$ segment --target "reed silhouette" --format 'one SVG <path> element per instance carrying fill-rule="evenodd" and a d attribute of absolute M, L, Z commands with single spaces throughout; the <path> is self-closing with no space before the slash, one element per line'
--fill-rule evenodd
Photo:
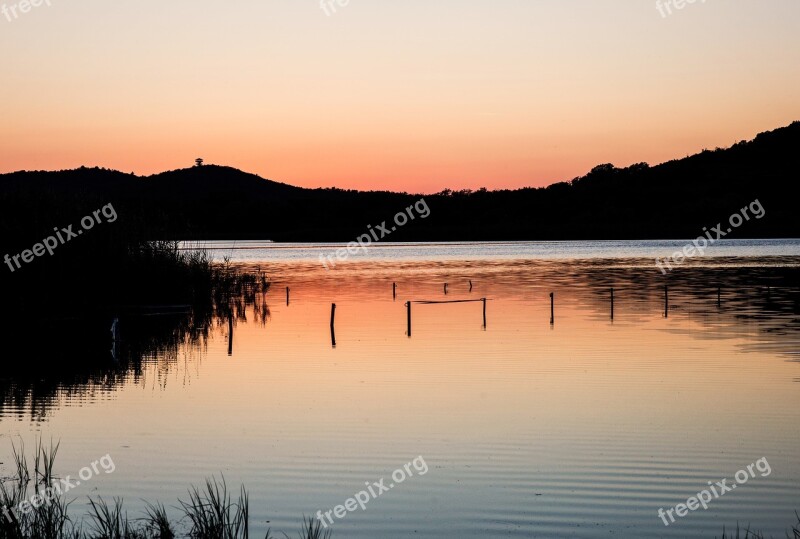
<path fill-rule="evenodd" d="M 166 507 L 160 502 L 146 502 L 145 514 L 135 519 L 129 519 L 122 498 L 115 498 L 110 502 L 102 498 L 88 498 L 90 509 L 84 517 L 77 519 L 69 514 L 69 495 L 51 487 L 59 479 L 54 470 L 59 444 L 44 445 L 39 439 L 32 456 L 26 454 L 24 445 L 12 445 L 15 473 L 10 477 L 0 478 L 0 504 L 4 510 L 0 517 L 0 539 L 171 539 L 179 537 L 198 539 L 249 539 L 249 494 L 243 485 L 236 497 L 230 492 L 223 476 L 207 478 L 202 487 L 191 486 L 188 491 L 188 499 L 179 501 L 178 511 L 182 518 L 177 522 L 170 519 Z M 319 522 L 303 518 L 299 533 L 301 539 L 328 539 L 332 535 L 330 531 L 323 532 Z M 49 492 L 48 499 L 35 505 L 30 504 L 31 510 L 19 511 L 14 509 L 38 492 Z M 275 539 L 269 530 L 264 539 Z M 29 466 L 32 459 L 33 469 Z"/>

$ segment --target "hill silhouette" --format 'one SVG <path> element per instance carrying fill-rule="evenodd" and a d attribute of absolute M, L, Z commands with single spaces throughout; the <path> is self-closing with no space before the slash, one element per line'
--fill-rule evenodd
<path fill-rule="evenodd" d="M 800 121 L 725 149 L 705 150 L 692 156 L 654 166 L 643 163 L 619 169 L 610 164 L 599 165 L 584 176 L 542 188 L 490 191 L 445 191 L 424 197 L 431 211 L 429 218 L 416 220 L 392 234 L 392 241 L 624 239 L 695 237 L 758 198 L 767 213 L 763 219 L 752 220 L 736 232 L 738 237 L 800 237 L 800 223 L 797 218 L 797 179 L 800 168 Z M 119 225 L 106 227 L 104 232 L 114 236 L 113 228 L 124 229 L 124 236 L 136 235 L 140 239 L 271 239 L 277 241 L 350 241 L 366 231 L 367 226 L 391 221 L 394 215 L 422 197 L 406 193 L 366 192 L 337 189 L 306 189 L 272 181 L 228 167 L 205 165 L 143 177 L 94 167 L 52 172 L 18 172 L 0 175 L 0 226 L 8 252 L 18 252 L 52 232 L 53 227 L 71 223 L 111 202 L 119 215 Z"/>

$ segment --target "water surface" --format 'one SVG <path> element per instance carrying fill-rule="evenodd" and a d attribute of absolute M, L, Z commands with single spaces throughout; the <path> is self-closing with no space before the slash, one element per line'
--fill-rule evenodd
<path fill-rule="evenodd" d="M 83 512 L 87 496 L 124 496 L 132 516 L 147 498 L 171 505 L 205 477 L 223 472 L 229 485 L 247 485 L 256 537 L 268 528 L 293 534 L 302 515 L 330 509 L 420 455 L 430 468 L 333 524 L 334 537 L 712 537 L 739 521 L 780 537 L 800 507 L 800 376 L 798 295 L 800 243 L 793 241 L 730 241 L 664 275 L 653 265 L 654 256 L 667 256 L 686 243 L 676 242 L 616 242 L 382 245 L 325 270 L 317 258 L 341 245 L 277 245 L 254 241 L 206 244 L 215 254 L 271 276 L 274 285 L 257 304 L 241 305 L 230 340 L 228 321 L 218 320 L 200 332 L 178 314 L 121 320 L 121 348 L 87 372 L 4 376 L 0 425 L 3 474 L 8 472 L 11 436 L 31 443 L 36 435 L 61 440 L 58 469 L 70 474 L 109 452 L 117 467 L 75 490 L 74 511 Z M 657 514 L 765 456 L 772 470 L 666 528 Z M 406 336 L 406 301 L 483 299 L 488 298 L 485 328 L 481 303 L 413 304 L 412 336 Z M 88 343 L 68 343 L 65 358 L 88 352 Z M 337 304 L 334 348 L 329 327 L 331 304 Z M 32 345 L 24 362 L 37 363 L 37 348 Z M 556 300 L 551 323 L 550 292 Z"/>

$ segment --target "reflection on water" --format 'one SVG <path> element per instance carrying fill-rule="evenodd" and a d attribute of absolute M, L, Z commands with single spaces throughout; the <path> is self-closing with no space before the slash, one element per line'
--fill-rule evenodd
<path fill-rule="evenodd" d="M 229 335 L 238 323 L 250 323 L 263 327 L 271 316 L 265 296 L 267 284 L 253 288 L 240 287 L 232 295 L 220 295 L 203 304 L 195 305 L 132 306 L 119 308 L 119 316 L 84 319 L 45 319 L 27 323 L 21 328 L 18 321 L 12 326 L 16 337 L 6 343 L 7 355 L 15 360 L 7 363 L 0 381 L 0 406 L 4 411 L 22 416 L 27 413 L 37 421 L 45 419 L 51 408 L 66 403 L 100 400 L 118 386 L 153 383 L 163 388 L 171 372 L 176 370 L 180 362 L 199 360 L 206 348 L 210 333 L 226 327 Z M 184 369 L 184 384 L 189 372 Z"/>
<path fill-rule="evenodd" d="M 254 532 L 294 529 L 301 515 L 331 508 L 420 454 L 431 472 L 397 487 L 334 525 L 334 537 L 656 537 L 713 536 L 739 520 L 780 537 L 800 507 L 800 455 L 797 425 L 800 418 L 799 312 L 800 258 L 792 256 L 715 257 L 712 263 L 692 263 L 663 276 L 648 258 L 593 257 L 584 259 L 483 257 L 477 260 L 436 257 L 436 250 L 408 259 L 353 260 L 329 272 L 309 259 L 266 257 L 243 263 L 267 267 L 275 282 L 268 292 L 251 295 L 223 309 L 173 313 L 140 312 L 120 316 L 117 356 L 110 354 L 109 320 L 96 321 L 96 329 L 63 326 L 43 330 L 40 341 L 8 344 L 17 359 L 2 375 L 2 433 L 30 438 L 37 433 L 61 438 L 65 470 L 77 469 L 99 452 L 113 454 L 118 469 L 81 495 L 126 496 L 133 514 L 140 498 L 172 502 L 205 476 L 224 471 L 229 484 L 244 483 L 250 489 Z M 657 516 L 658 508 L 668 508 L 764 456 L 774 471 L 666 528 Z M 485 329 L 481 303 L 414 305 L 412 337 L 406 334 L 406 301 L 475 299 L 489 297 Z M 336 348 L 330 347 L 330 304 L 336 303 Z M 550 292 L 555 296 L 555 322 L 550 325 Z"/>

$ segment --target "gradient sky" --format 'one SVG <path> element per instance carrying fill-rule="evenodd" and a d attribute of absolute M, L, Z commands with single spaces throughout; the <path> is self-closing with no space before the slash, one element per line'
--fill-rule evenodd
<path fill-rule="evenodd" d="M 580 175 L 600 163 L 660 162 L 744 139 L 800 119 L 800 2 L 793 0 L 701 0 L 662 18 L 653 0 L 354 0 L 327 16 L 317 0 L 135 0 L 53 0 L 10 21 L 0 13 L 0 171 L 100 166 L 144 174 L 189 166 L 197 156 L 295 185 L 433 192 L 446 188 L 510 188 L 545 185 Z"/>

